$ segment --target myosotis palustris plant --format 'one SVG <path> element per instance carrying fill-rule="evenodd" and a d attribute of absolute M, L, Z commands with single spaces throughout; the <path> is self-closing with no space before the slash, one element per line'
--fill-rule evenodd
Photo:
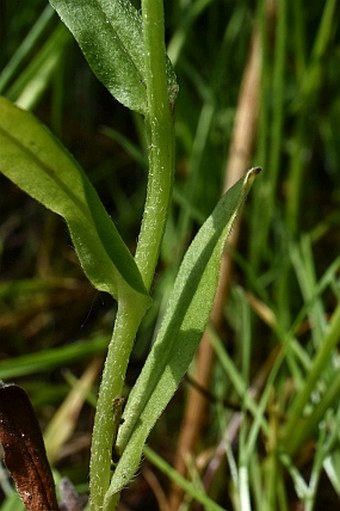
<path fill-rule="evenodd" d="M 154 344 L 139 378 L 130 394 L 121 420 L 121 401 L 125 374 L 136 333 L 151 302 L 149 293 L 157 262 L 171 198 L 174 164 L 173 112 L 178 88 L 172 66 L 166 56 L 164 40 L 163 5 L 162 0 L 141 0 L 141 13 L 127 0 L 79 0 L 75 2 L 51 0 L 51 4 L 74 36 L 94 72 L 116 99 L 143 116 L 148 147 L 148 177 L 147 194 L 135 256 L 130 253 L 84 172 L 68 153 L 36 119 L 4 98 L 0 99 L 0 170 L 28 194 L 65 219 L 76 251 L 84 271 L 95 288 L 113 295 L 118 305 L 112 337 L 109 346 L 98 397 L 92 443 L 90 467 L 90 505 L 93 510 L 112 510 L 116 507 L 121 490 L 136 472 L 147 436 L 178 386 L 189 365 L 207 322 L 215 292 L 221 253 L 226 238 L 259 169 L 253 169 L 223 197 L 196 236 L 183 259 L 165 315 Z M 111 458 L 113 446 L 120 457 L 113 471 Z"/>

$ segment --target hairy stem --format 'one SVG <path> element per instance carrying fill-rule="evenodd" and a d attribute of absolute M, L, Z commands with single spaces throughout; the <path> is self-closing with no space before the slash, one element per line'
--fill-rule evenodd
<path fill-rule="evenodd" d="M 148 114 L 145 119 L 145 123 L 148 141 L 148 149 L 149 169 L 147 194 L 141 229 L 136 250 L 135 259 L 143 278 L 145 286 L 149 290 L 153 279 L 167 218 L 172 189 L 174 162 L 174 148 L 173 119 L 168 94 L 166 68 L 166 57 L 164 41 L 164 17 L 162 0 L 142 0 L 143 33 L 144 37 Z"/>

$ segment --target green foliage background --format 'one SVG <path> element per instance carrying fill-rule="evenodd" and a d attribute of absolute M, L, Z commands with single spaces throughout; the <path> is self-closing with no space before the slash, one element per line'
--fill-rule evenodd
<path fill-rule="evenodd" d="M 229 354 L 243 375 L 247 364 L 249 382 L 260 370 L 266 357 L 293 335 L 300 357 L 287 356 L 272 384 L 273 399 L 282 414 L 289 412 L 287 381 L 302 386 L 314 357 L 324 338 L 327 322 L 339 301 L 340 186 L 339 93 L 340 54 L 339 11 L 337 2 L 284 1 L 272 4 L 272 16 L 266 17 L 265 2 L 215 0 L 165 1 L 167 40 L 180 87 L 176 113 L 177 162 L 174 198 L 154 288 L 156 299 L 137 340 L 128 380 L 134 381 L 152 339 L 158 312 L 164 310 L 166 299 L 187 244 L 216 203 L 221 193 L 236 105 L 254 23 L 258 24 L 265 44 L 260 112 L 253 162 L 264 169 L 245 208 L 242 233 L 235 261 L 234 287 L 225 309 Z M 95 292 L 85 279 L 77 261 L 63 221 L 39 206 L 0 175 L 0 377 L 16 381 L 27 389 L 43 426 L 49 423 L 62 399 L 67 395 L 74 377 L 80 376 L 92 357 L 103 355 L 116 307 L 107 295 Z M 140 118 L 117 103 L 93 76 L 75 43 L 43 1 L 20 2 L 14 0 L 1 2 L 0 93 L 30 108 L 62 141 L 82 164 L 127 244 L 134 250 L 145 194 L 145 145 Z M 87 479 L 87 444 L 93 412 L 90 395 L 70 444 L 83 440 L 83 446 L 60 458 L 56 467 L 82 487 Z M 151 440 L 171 461 L 171 450 L 164 447 L 168 442 L 174 448 L 185 388 L 181 389 Z M 210 425 L 202 445 L 216 444 L 223 423 L 231 418 L 212 406 Z M 213 389 L 220 397 L 237 394 L 222 369 L 223 363 L 217 361 Z M 24 44 L 24 55 L 16 67 L 12 57 L 46 8 L 37 39 Z M 315 509 L 324 509 L 324 498 L 334 499 L 335 486 L 322 471 L 327 483 L 326 498 L 321 490 L 314 492 Z M 257 309 L 251 309 L 248 295 L 255 296 L 274 316 L 275 322 L 265 324 Z M 320 377 L 326 385 L 332 371 L 325 366 Z M 329 407 L 338 418 L 339 402 L 334 398 Z M 332 449 L 339 454 L 339 438 Z M 337 366 L 336 350 L 330 357 Z M 314 431 L 311 438 L 317 442 L 319 436 Z M 230 499 L 221 503 L 231 509 Z M 311 471 L 311 459 L 305 470 Z M 259 462 L 254 450 L 254 463 Z"/>

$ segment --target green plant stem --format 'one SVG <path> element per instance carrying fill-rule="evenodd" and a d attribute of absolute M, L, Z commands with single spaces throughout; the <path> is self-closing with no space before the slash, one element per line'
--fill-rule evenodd
<path fill-rule="evenodd" d="M 292 406 L 289 419 L 284 432 L 284 436 L 282 444 L 284 450 L 289 456 L 293 456 L 303 443 L 305 436 L 300 436 L 296 442 L 296 431 L 298 431 L 299 424 L 301 420 L 304 408 L 308 402 L 317 382 L 329 363 L 332 351 L 339 340 L 340 324 L 340 304 L 335 311 L 334 311 L 328 331 L 324 340 L 320 347 L 303 388 L 296 398 Z M 306 425 L 306 436 L 309 431 L 308 425 Z"/>
<path fill-rule="evenodd" d="M 161 243 L 167 218 L 172 188 L 174 161 L 174 149 L 173 120 L 168 95 L 166 68 L 166 57 L 164 41 L 164 20 L 162 0 L 143 0 L 142 5 L 143 31 L 144 36 L 148 109 L 145 121 L 148 144 L 149 174 L 147 194 L 142 224 L 135 256 L 136 262 L 140 271 L 146 288 L 150 289 L 159 255 Z M 104 499 L 109 486 L 111 475 L 111 465 L 112 445 L 117 428 L 112 410 L 114 400 L 121 397 L 126 369 L 136 333 L 145 310 L 145 306 L 136 307 L 135 298 L 131 297 L 123 303 L 119 303 L 113 336 L 109 348 L 98 398 L 93 436 L 90 471 L 91 507 L 94 511 L 115 509 L 119 497 L 114 495 Z"/>
<path fill-rule="evenodd" d="M 153 279 L 167 218 L 172 189 L 174 162 L 174 149 L 173 118 L 168 96 L 166 68 L 166 57 L 164 39 L 164 17 L 162 0 L 142 0 L 143 31 L 145 50 L 146 84 L 147 90 L 148 112 L 145 120 L 148 148 L 149 170 L 147 194 L 142 224 L 135 256 L 136 263 L 141 273 L 145 287 L 149 290 Z"/>
<path fill-rule="evenodd" d="M 111 472 L 112 449 L 115 435 L 118 427 L 119 418 L 114 416 L 114 407 L 115 399 L 121 398 L 126 370 L 136 333 L 146 309 L 144 296 L 134 294 L 119 303 L 112 338 L 108 350 L 97 402 L 91 450 L 90 471 L 90 484 L 91 510 L 96 511 L 103 510 L 103 501 L 110 482 Z M 140 303 L 138 303 L 138 296 L 140 296 Z"/>

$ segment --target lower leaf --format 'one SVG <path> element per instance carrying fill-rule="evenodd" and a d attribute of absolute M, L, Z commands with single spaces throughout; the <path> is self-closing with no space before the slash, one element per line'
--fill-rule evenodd
<path fill-rule="evenodd" d="M 168 308 L 154 344 L 140 376 L 130 394 L 123 416 L 123 422 L 119 432 L 117 444 L 121 457 L 116 467 L 106 499 L 107 505 L 112 497 L 123 488 L 133 476 L 140 461 L 144 444 L 155 423 L 175 392 L 192 359 L 208 321 L 216 290 L 221 257 L 225 241 L 232 229 L 235 218 L 239 213 L 254 180 L 261 169 L 255 168 L 249 171 L 246 176 L 232 187 L 221 199 L 194 239 L 183 260 L 169 302 Z"/>

